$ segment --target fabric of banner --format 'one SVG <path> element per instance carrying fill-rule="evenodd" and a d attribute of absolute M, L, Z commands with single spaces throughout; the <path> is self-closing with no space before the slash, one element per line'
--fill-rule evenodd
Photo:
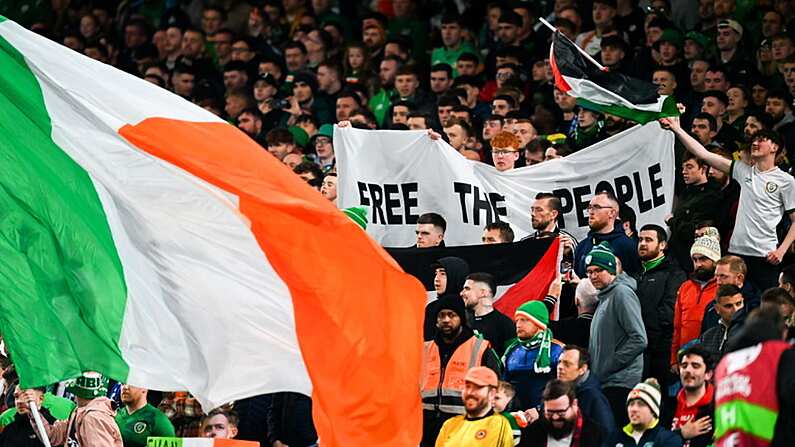
<path fill-rule="evenodd" d="M 662 129 L 656 121 L 623 132 L 567 157 L 500 173 L 492 166 L 465 158 L 442 140 L 432 141 L 425 131 L 371 131 L 352 128 L 335 128 L 334 140 L 339 172 L 338 207 L 365 206 L 369 208 L 368 234 L 386 247 L 408 247 L 414 245 L 416 221 L 422 213 L 437 212 L 447 219 L 446 246 L 478 244 L 485 225 L 498 219 L 510 223 L 518 239 L 531 233 L 530 208 L 536 193 L 551 192 L 561 198 L 564 212 L 562 227 L 581 240 L 588 232 L 587 205 L 594 192 L 608 189 L 635 211 L 638 226 L 648 223 L 662 223 L 672 208 L 675 170 L 672 133 Z"/>

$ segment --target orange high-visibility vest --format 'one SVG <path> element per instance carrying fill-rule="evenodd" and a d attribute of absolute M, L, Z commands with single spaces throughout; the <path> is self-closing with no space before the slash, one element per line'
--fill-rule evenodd
<path fill-rule="evenodd" d="M 423 409 L 454 414 L 463 414 L 465 410 L 461 397 L 465 384 L 464 378 L 468 370 L 479 365 L 483 356 L 490 346 L 488 341 L 476 336 L 472 336 L 457 348 L 443 369 L 437 344 L 433 341 L 425 342 L 423 375 L 421 392 L 423 405 Z"/>

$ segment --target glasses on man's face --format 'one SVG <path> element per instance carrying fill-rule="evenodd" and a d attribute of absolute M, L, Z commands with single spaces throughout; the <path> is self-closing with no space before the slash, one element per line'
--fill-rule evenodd
<path fill-rule="evenodd" d="M 557 410 L 553 410 L 545 408 L 544 412 L 548 419 L 549 418 L 553 416 L 560 417 L 564 417 L 565 415 L 571 407 L 571 405 L 570 405 L 564 409 Z"/>
<path fill-rule="evenodd" d="M 588 212 L 596 212 L 605 209 L 613 209 L 613 207 L 609 206 L 605 206 L 594 204 L 589 204 L 587 208 Z"/>
<path fill-rule="evenodd" d="M 507 155 L 515 153 L 517 151 L 498 150 L 493 150 L 492 153 L 493 156 L 507 156 Z"/>
<path fill-rule="evenodd" d="M 331 140 L 324 138 L 317 138 L 315 142 L 315 146 L 321 146 L 332 143 L 331 142 Z"/>

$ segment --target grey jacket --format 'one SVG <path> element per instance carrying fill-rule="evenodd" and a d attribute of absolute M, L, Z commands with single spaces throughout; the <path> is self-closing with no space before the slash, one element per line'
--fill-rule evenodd
<path fill-rule="evenodd" d="M 643 369 L 643 353 L 648 343 L 646 332 L 643 322 L 640 303 L 636 293 L 636 281 L 622 272 L 610 285 L 599 291 L 599 303 L 593 318 L 589 346 L 589 352 L 592 358 L 592 371 L 599 378 L 603 388 L 612 387 L 632 388 L 641 380 Z"/>

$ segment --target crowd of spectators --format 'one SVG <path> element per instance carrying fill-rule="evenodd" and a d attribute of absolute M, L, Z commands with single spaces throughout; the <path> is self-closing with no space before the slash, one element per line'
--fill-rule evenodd
<path fill-rule="evenodd" d="M 747 435 L 776 446 L 795 446 L 795 353 L 779 341 L 792 339 L 795 322 L 795 181 L 792 170 L 795 153 L 795 3 L 791 0 L 369 0 L 7 0 L 0 2 L 0 14 L 75 51 L 168 90 L 235 125 L 334 204 L 338 195 L 333 133 L 334 124 L 368 129 L 427 130 L 431 138 L 444 138 L 460 155 L 503 172 L 569 155 L 634 126 L 632 121 L 577 105 L 576 99 L 557 89 L 549 60 L 550 31 L 538 19 L 544 18 L 609 70 L 651 82 L 677 102 L 682 116 L 659 120 L 676 136 L 676 196 L 672 214 L 663 221 L 636 227 L 634 211 L 608 191 L 595 192 L 588 206 L 588 235 L 581 241 L 557 227 L 562 205 L 553 194 L 539 193 L 528 213 L 537 238 L 560 237 L 564 252 L 560 278 L 554 281 L 546 297 L 531 297 L 511 316 L 493 309 L 497 291 L 492 272 L 471 272 L 463 260 L 446 256 L 433 265 L 438 299 L 426 308 L 424 361 L 420 391 L 423 403 L 423 446 L 513 445 L 542 446 L 727 446 Z M 13 365 L 6 363 L 0 446 L 42 445 L 29 419 L 28 401 L 38 402 L 54 444 L 93 446 L 143 446 L 147 436 L 200 436 L 254 440 L 273 447 L 322 445 L 312 425 L 310 397 L 293 392 L 245 398 L 205 413 L 189 393 L 152 391 L 110 382 L 98 374 L 87 372 L 67 388 L 18 389 Z M 741 371 L 756 386 L 749 393 L 765 410 L 764 432 L 752 423 L 716 432 L 722 411 L 744 412 L 748 407 L 724 400 L 736 390 L 720 381 Z M 417 248 L 444 246 L 445 216 L 427 212 L 417 223 Z M 482 243 L 513 243 L 512 227 L 498 220 L 484 227 Z"/>

